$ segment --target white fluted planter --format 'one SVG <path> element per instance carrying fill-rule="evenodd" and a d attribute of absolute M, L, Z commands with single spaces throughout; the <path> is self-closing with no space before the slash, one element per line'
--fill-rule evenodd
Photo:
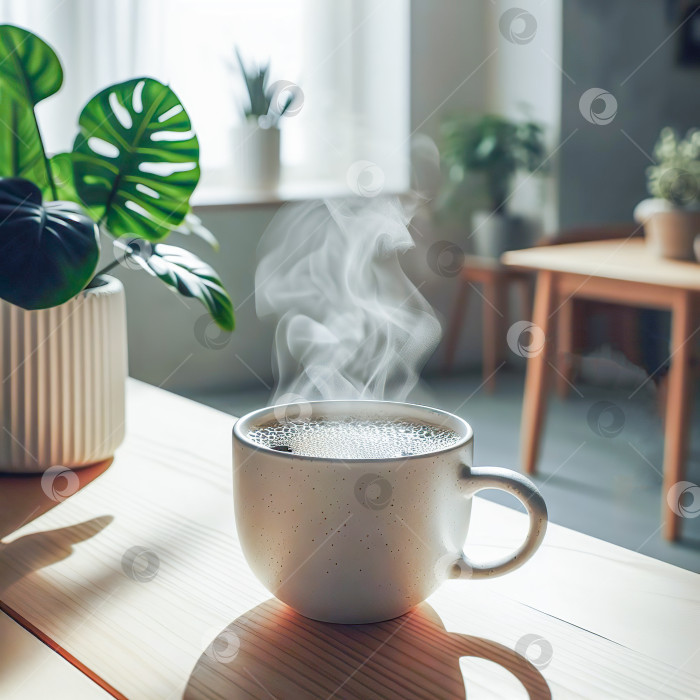
<path fill-rule="evenodd" d="M 62 306 L 34 311 L 27 311 L 0 300 L 0 368 L 3 382 L 0 388 L 0 472 L 37 473 L 56 465 L 75 467 L 91 464 L 111 456 L 124 437 L 125 383 L 127 372 L 126 318 L 124 290 L 120 281 L 105 276 L 103 285 L 85 290 Z"/>

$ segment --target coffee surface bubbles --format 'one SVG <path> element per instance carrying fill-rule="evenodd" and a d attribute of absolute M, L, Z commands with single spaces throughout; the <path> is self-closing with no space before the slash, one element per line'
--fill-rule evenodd
<path fill-rule="evenodd" d="M 254 443 L 277 451 L 312 457 L 343 459 L 382 459 L 431 453 L 455 445 L 460 439 L 458 434 L 451 429 L 420 422 L 405 420 L 345 418 L 336 419 L 319 418 L 305 420 L 275 421 L 252 427 L 248 433 L 248 438 Z"/>

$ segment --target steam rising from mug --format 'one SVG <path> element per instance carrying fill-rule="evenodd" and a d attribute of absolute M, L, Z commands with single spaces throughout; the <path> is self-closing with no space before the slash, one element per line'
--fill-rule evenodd
<path fill-rule="evenodd" d="M 279 211 L 264 234 L 259 245 L 259 262 L 255 277 L 257 314 L 260 318 L 272 316 L 278 319 L 273 360 L 277 384 L 273 401 L 278 402 L 290 395 L 307 399 L 357 399 L 364 398 L 404 400 L 417 381 L 420 370 L 440 339 L 440 325 L 430 306 L 400 267 L 399 255 L 415 245 L 407 226 L 411 217 L 397 197 L 382 197 L 319 201 L 285 206 Z"/>

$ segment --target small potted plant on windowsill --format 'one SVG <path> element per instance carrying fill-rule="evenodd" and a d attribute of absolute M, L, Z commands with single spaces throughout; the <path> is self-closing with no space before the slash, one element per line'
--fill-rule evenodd
<path fill-rule="evenodd" d="M 545 149 L 542 126 L 530 121 L 516 122 L 497 115 L 485 115 L 475 119 L 461 117 L 449 120 L 443 124 L 442 132 L 443 142 L 442 155 L 449 169 L 449 178 L 444 200 L 448 208 L 456 208 L 457 202 L 466 196 L 464 183 L 467 173 L 473 173 L 482 177 L 488 208 L 475 211 L 472 218 L 472 233 L 476 254 L 497 259 L 507 250 L 526 247 L 532 244 L 536 235 L 534 223 L 521 216 L 511 213 L 508 205 L 511 195 L 515 175 L 519 172 L 543 174 L 545 170 Z"/>
<path fill-rule="evenodd" d="M 235 126 L 232 131 L 234 183 L 237 187 L 254 190 L 273 190 L 278 187 L 280 175 L 280 136 L 279 121 L 282 116 L 288 114 L 299 92 L 299 87 L 288 81 L 278 81 L 270 86 L 269 81 L 270 63 L 261 66 L 253 64 L 246 65 L 237 47 L 235 48 L 237 67 L 245 83 L 246 95 L 241 106 L 243 122 Z"/>
<path fill-rule="evenodd" d="M 189 200 L 199 178 L 199 147 L 186 112 L 171 88 L 151 78 L 138 78 L 108 87 L 88 101 L 80 115 L 78 132 L 72 151 L 48 157 L 43 143 L 35 111 L 37 104 L 58 91 L 64 78 L 61 63 L 52 49 L 36 35 L 18 27 L 0 25 L 0 334 L 0 370 L 3 382 L 0 391 L 0 471 L 40 472 L 56 465 L 71 467 L 94 463 L 112 455 L 124 435 L 124 398 L 127 363 L 124 287 L 118 280 L 103 274 L 127 257 L 179 293 L 200 300 L 220 327 L 232 331 L 234 322 L 232 302 L 213 269 L 187 251 L 160 242 L 174 229 L 189 226 Z M 114 237 L 117 259 L 96 272 L 100 253 L 100 233 Z"/>
<path fill-rule="evenodd" d="M 647 169 L 649 198 L 639 203 L 634 212 L 635 220 L 644 225 L 645 236 L 649 246 L 658 256 L 689 261 L 695 259 L 693 247 L 694 240 L 700 233 L 700 131 L 692 130 L 681 140 L 671 128 L 664 128 L 655 146 L 654 153 L 656 163 Z"/>

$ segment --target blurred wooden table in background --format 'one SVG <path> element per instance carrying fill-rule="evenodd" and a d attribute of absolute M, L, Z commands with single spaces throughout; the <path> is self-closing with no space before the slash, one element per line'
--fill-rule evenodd
<path fill-rule="evenodd" d="M 680 518 L 669 505 L 667 497 L 672 487 L 684 479 L 691 403 L 690 355 L 699 327 L 697 323 L 697 301 L 700 294 L 700 264 L 657 258 L 647 247 L 644 239 L 629 238 L 613 240 L 567 244 L 508 252 L 503 257 L 504 264 L 538 272 L 533 321 L 545 338 L 544 347 L 528 358 L 521 432 L 521 456 L 524 472 L 535 474 L 546 407 L 548 370 L 551 340 L 556 335 L 559 339 L 558 352 L 566 353 L 573 334 L 572 321 L 572 305 L 575 298 L 592 299 L 639 307 L 669 310 L 672 315 L 669 382 L 666 415 L 662 497 L 662 519 L 665 538 L 672 540 L 679 536 Z"/>

